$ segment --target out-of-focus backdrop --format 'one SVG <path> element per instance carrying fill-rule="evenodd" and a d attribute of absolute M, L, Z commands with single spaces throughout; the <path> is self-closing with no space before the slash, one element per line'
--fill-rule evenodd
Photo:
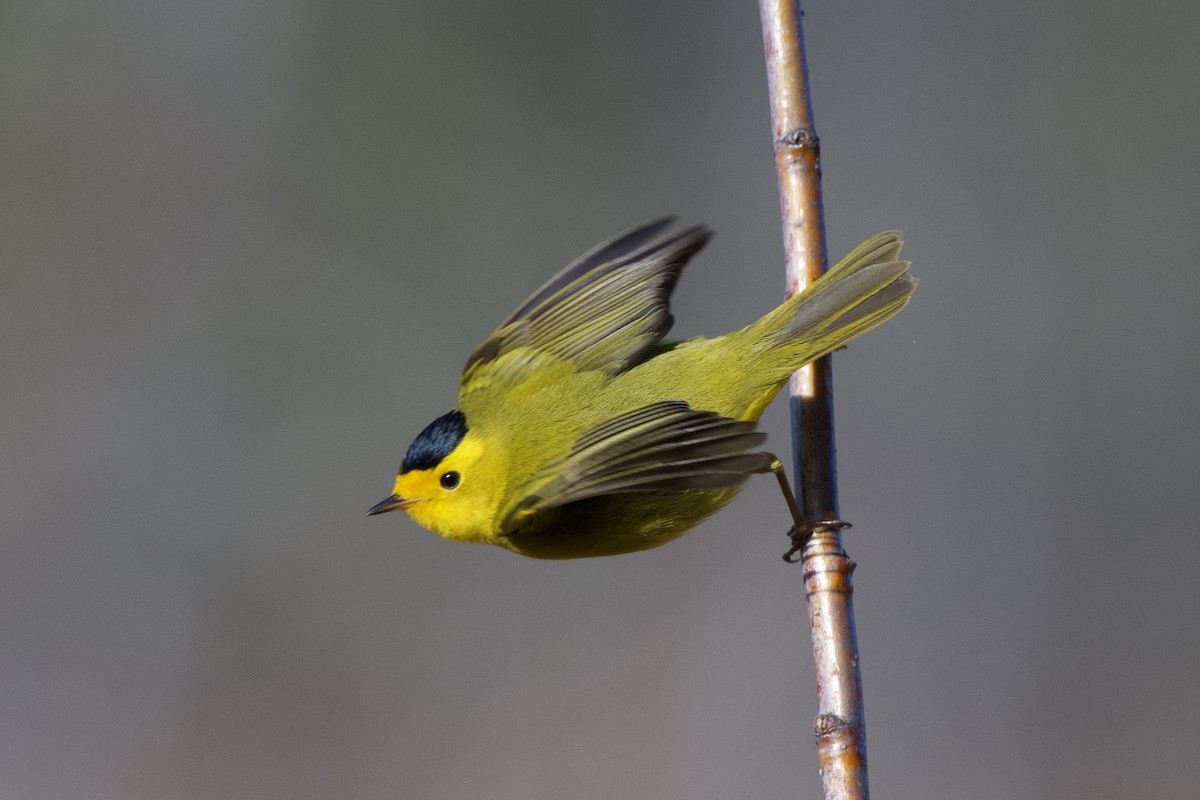
<path fill-rule="evenodd" d="M 11 0 L 0 8 L 0 798 L 105 800 L 243 798 L 794 798 L 820 794 L 810 731 L 815 702 L 800 571 L 781 562 L 787 516 L 769 479 L 694 533 L 653 553 L 559 564 L 441 540 L 399 515 L 367 519 L 415 432 L 452 406 L 458 373 L 472 347 L 543 279 L 593 243 L 665 212 L 718 230 L 676 294 L 677 334 L 718 334 L 747 323 L 782 299 L 781 244 L 757 6 L 666 2 L 54 2 Z M 921 289 L 903 315 L 835 357 L 842 499 L 854 559 L 873 786 L 888 798 L 1194 797 L 1200 789 L 1200 472 L 1200 250 L 1196 244 L 1200 191 L 1200 4 L 1049 3 L 809 3 L 806 20 L 833 258 L 882 228 L 903 227 Z M 777 449 L 788 445 L 784 402 L 763 419 Z"/>

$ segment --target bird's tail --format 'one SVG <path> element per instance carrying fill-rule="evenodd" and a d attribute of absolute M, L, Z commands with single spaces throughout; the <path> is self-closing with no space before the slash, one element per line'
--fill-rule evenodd
<path fill-rule="evenodd" d="M 909 262 L 897 260 L 902 244 L 899 231 L 887 231 L 868 239 L 813 284 L 738 334 L 749 337 L 752 349 L 762 360 L 757 374 L 766 374 L 781 384 L 794 370 L 834 350 L 885 321 L 905 306 L 918 281 L 908 274 Z"/>

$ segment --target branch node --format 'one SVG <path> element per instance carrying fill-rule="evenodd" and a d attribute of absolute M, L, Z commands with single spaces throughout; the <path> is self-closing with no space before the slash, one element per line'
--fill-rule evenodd
<path fill-rule="evenodd" d="M 851 723 L 835 714 L 829 713 L 816 716 L 813 724 L 814 736 L 818 738 L 828 737 L 840 731 L 851 727 Z"/>
<path fill-rule="evenodd" d="M 839 519 L 827 519 L 813 522 L 804 522 L 799 525 L 794 525 L 787 534 L 791 541 L 791 547 L 783 556 L 784 561 L 790 563 L 800 563 L 803 558 L 794 558 L 795 554 L 803 549 L 813 535 L 818 532 L 835 532 L 853 527 L 850 523 Z"/>
<path fill-rule="evenodd" d="M 819 139 L 814 128 L 801 126 L 785 133 L 775 141 L 778 145 L 805 150 L 810 150 L 819 153 L 820 147 Z"/>

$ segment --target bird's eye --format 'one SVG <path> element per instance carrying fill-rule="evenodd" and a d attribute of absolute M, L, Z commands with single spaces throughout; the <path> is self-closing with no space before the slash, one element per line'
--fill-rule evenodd
<path fill-rule="evenodd" d="M 461 478 L 460 474 L 456 471 L 449 471 L 440 476 L 440 485 L 447 490 L 453 490 L 459 486 Z"/>

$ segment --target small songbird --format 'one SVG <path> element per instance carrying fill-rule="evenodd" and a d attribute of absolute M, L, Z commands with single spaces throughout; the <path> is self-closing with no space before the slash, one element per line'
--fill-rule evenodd
<path fill-rule="evenodd" d="M 528 557 L 559 559 L 621 554 L 659 546 L 677 537 L 731 501 L 751 474 L 780 470 L 778 459 L 756 449 L 766 437 L 754 425 L 793 371 L 882 323 L 905 305 L 916 285 L 907 262 L 896 260 L 902 245 L 897 231 L 881 233 L 869 239 L 809 287 L 746 328 L 715 338 L 662 341 L 673 321 L 667 302 L 685 264 L 708 240 L 712 231 L 699 225 L 668 236 L 669 218 L 639 227 L 591 250 L 560 272 L 516 309 L 471 355 L 460 379 L 457 407 L 430 423 L 407 448 L 391 495 L 370 509 L 369 515 L 402 509 L 421 525 L 449 539 L 495 544 Z"/>

